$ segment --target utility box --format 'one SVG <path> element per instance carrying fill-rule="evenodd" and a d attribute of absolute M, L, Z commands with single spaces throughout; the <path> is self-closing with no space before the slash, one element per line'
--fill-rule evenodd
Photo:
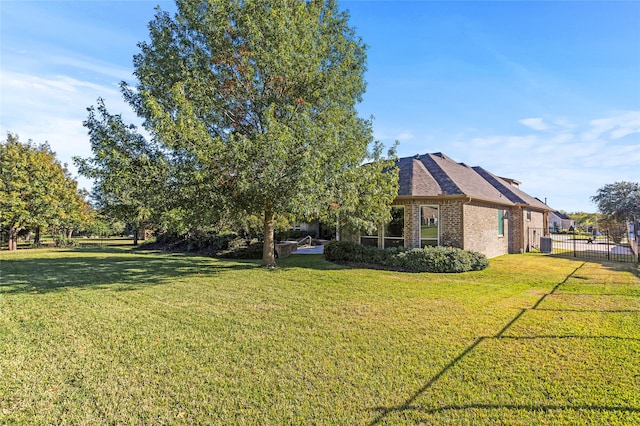
<path fill-rule="evenodd" d="M 543 253 L 552 253 L 552 238 L 550 237 L 544 237 L 544 236 L 540 238 L 540 251 Z"/>

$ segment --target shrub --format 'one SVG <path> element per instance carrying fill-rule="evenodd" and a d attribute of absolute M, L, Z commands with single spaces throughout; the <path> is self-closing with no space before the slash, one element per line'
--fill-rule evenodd
<path fill-rule="evenodd" d="M 333 240 L 324 245 L 324 254 L 326 259 L 330 261 L 355 261 L 357 247 L 359 244 L 354 243 L 350 241 L 341 241 Z"/>
<path fill-rule="evenodd" d="M 188 246 L 188 251 L 202 251 L 210 253 L 215 253 L 219 251 L 228 249 L 230 242 L 236 238 L 237 238 L 237 234 L 231 232 L 219 233 L 221 234 L 209 233 L 199 233 L 192 235 L 187 238 Z"/>
<path fill-rule="evenodd" d="M 325 258 L 330 261 L 354 262 L 378 265 L 391 269 L 413 272 L 436 272 L 445 273 L 473 271 L 482 270 L 488 266 L 488 261 L 485 255 L 477 252 L 473 252 L 451 247 L 429 247 L 408 250 L 400 247 L 382 250 L 372 247 L 368 247 L 348 241 L 331 241 L 325 245 Z"/>
<path fill-rule="evenodd" d="M 237 238 L 237 234 L 233 232 L 226 232 L 218 233 L 199 231 L 182 236 L 172 232 L 161 233 L 156 236 L 155 242 L 147 243 L 144 248 L 157 248 L 159 245 L 161 249 L 172 251 L 182 251 L 203 253 L 211 255 L 229 249 L 231 242 Z"/>
<path fill-rule="evenodd" d="M 61 248 L 72 247 L 75 245 L 74 241 L 63 234 L 53 235 L 53 238 L 55 247 Z"/>
<path fill-rule="evenodd" d="M 182 241 L 184 238 L 175 233 L 171 232 L 164 232 L 156 235 L 155 242 L 155 243 L 162 244 L 172 244 L 178 241 Z"/>
<path fill-rule="evenodd" d="M 222 258 L 239 259 L 262 259 L 263 243 L 255 239 L 248 241 L 246 239 L 237 237 L 230 241 L 227 249 L 218 251 L 215 255 Z"/>
<path fill-rule="evenodd" d="M 471 270 L 475 271 L 479 271 L 484 269 L 489 266 L 489 262 L 487 258 L 484 254 L 478 252 L 472 251 L 467 251 L 467 252 L 471 259 Z"/>
<path fill-rule="evenodd" d="M 400 253 L 396 256 L 396 266 L 403 269 L 414 272 L 462 272 L 471 270 L 471 264 L 469 256 L 463 251 L 458 249 L 447 247 L 429 247 L 422 249 L 414 249 L 406 252 Z"/>

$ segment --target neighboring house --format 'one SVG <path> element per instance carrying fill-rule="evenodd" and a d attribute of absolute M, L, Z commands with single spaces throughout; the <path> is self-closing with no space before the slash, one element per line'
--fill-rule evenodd
<path fill-rule="evenodd" d="M 570 218 L 566 215 L 558 211 L 549 212 L 549 231 L 552 233 L 558 233 L 564 230 L 567 230 L 572 227 L 575 227 L 575 221 Z"/>
<path fill-rule="evenodd" d="M 376 233 L 359 236 L 362 244 L 383 247 L 403 246 L 412 248 L 434 245 L 451 246 L 483 253 L 489 257 L 528 251 L 529 231 L 539 235 L 549 230 L 548 213 L 551 209 L 544 203 L 520 190 L 518 180 L 499 177 L 480 167 L 472 167 L 456 162 L 442 153 L 435 153 L 402 158 L 396 162 L 399 169 L 399 193 L 392 206 L 392 219 L 390 223 L 379 227 Z"/>

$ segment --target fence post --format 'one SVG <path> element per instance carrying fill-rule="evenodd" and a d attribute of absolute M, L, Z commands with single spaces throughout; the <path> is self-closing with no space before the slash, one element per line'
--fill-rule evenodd
<path fill-rule="evenodd" d="M 577 257 L 576 236 L 576 230 L 574 226 L 573 233 L 573 251 L 574 257 Z"/>
<path fill-rule="evenodd" d="M 610 246 L 609 235 L 609 231 L 606 232 L 607 244 L 607 259 L 610 260 Z"/>

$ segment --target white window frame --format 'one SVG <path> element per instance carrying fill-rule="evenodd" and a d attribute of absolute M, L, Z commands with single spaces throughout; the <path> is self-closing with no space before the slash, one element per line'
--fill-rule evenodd
<path fill-rule="evenodd" d="M 440 212 L 439 205 L 429 205 L 425 204 L 419 206 L 419 217 L 420 247 L 424 247 L 422 242 L 430 242 L 435 241 L 437 246 L 441 245 L 440 244 Z M 422 207 L 427 207 L 432 208 L 437 210 L 437 214 L 436 221 L 437 231 L 436 238 L 422 238 L 422 222 L 423 218 L 422 216 L 423 212 Z"/>

